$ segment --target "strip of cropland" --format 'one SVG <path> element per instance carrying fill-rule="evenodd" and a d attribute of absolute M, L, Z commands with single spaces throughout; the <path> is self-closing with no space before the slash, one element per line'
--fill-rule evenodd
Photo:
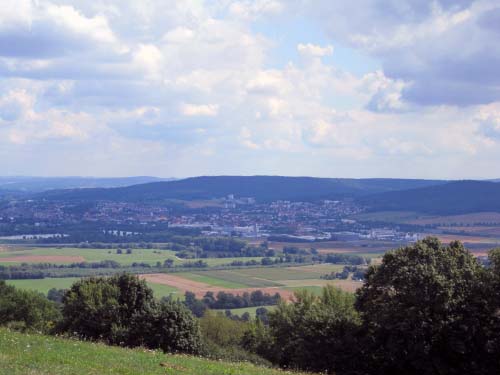
<path fill-rule="evenodd" d="M 363 284 L 358 281 L 328 280 L 321 279 L 321 276 L 333 272 L 341 271 L 344 266 L 321 264 L 312 266 L 243 268 L 234 270 L 197 271 L 188 273 L 164 274 L 166 273 L 140 275 L 142 278 L 153 284 L 168 285 L 185 292 L 189 291 L 200 297 L 209 292 L 217 293 L 221 291 L 238 295 L 243 293 L 258 290 L 271 294 L 278 293 L 285 299 L 291 299 L 296 290 L 312 287 L 319 288 L 329 284 L 337 286 L 342 289 L 352 292 Z"/>

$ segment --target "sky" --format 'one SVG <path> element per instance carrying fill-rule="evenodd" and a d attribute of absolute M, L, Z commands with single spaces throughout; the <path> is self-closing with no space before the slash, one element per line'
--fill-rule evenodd
<path fill-rule="evenodd" d="M 337 177 L 380 177 L 456 179 L 500 177 L 500 1 L 494 0 L 191 0 L 1 0 L 0 5 L 0 175 L 75 176 L 135 176 L 183 177 L 201 175 L 275 175 Z"/>

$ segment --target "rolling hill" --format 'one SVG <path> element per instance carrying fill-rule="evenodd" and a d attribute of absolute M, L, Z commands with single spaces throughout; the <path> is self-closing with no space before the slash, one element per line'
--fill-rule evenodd
<path fill-rule="evenodd" d="M 500 212 L 500 184 L 494 182 L 480 181 L 455 181 L 449 183 L 413 189 L 380 193 L 359 198 L 359 202 L 369 207 L 370 211 L 412 211 L 433 214 L 444 215 L 459 214 L 477 212 Z"/>
<path fill-rule="evenodd" d="M 42 193 L 37 197 L 49 200 L 82 201 L 100 201 L 104 200 L 134 202 L 176 200 L 199 200 L 221 198 L 233 194 L 237 197 L 253 197 L 260 202 L 267 202 L 279 200 L 302 201 L 316 201 L 326 199 L 354 198 L 384 192 L 410 189 L 442 184 L 446 181 L 432 180 L 386 179 L 343 179 L 300 177 L 263 176 L 203 176 L 180 180 L 149 183 L 117 188 L 99 189 L 77 189 L 53 191 Z"/>

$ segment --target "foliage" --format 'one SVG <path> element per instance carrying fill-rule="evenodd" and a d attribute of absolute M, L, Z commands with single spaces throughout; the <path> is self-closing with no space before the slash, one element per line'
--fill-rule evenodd
<path fill-rule="evenodd" d="M 364 320 L 366 361 L 374 373 L 381 374 L 395 373 L 416 374 L 487 374 L 493 368 L 498 368 L 498 353 L 494 353 L 489 336 L 492 324 L 498 321 L 488 293 L 490 277 L 471 254 L 458 241 L 444 247 L 436 238 L 428 238 L 410 246 L 386 253 L 380 266 L 371 268 L 367 271 L 365 284 L 358 292 L 356 306 Z"/>
<path fill-rule="evenodd" d="M 41 294 L 33 291 L 18 289 L 12 286 L 6 285 L 5 281 L 0 280 L 0 325 L 8 325 L 23 330 L 34 330 L 42 332 L 50 332 L 61 317 L 58 307 Z"/>
<path fill-rule="evenodd" d="M 323 294 L 318 297 L 306 291 L 297 292 L 294 303 L 288 303 L 281 302 L 275 310 L 269 313 L 269 333 L 273 344 L 269 345 L 269 340 L 264 334 L 264 348 L 258 347 L 257 352 L 263 353 L 268 350 L 268 357 L 283 366 L 300 368 L 315 371 L 340 372 L 347 368 L 351 368 L 354 354 L 357 350 L 353 338 L 359 324 L 359 318 L 354 308 L 354 296 L 331 286 L 323 288 Z"/>
<path fill-rule="evenodd" d="M 103 339 L 109 343 L 130 346 L 144 346 L 172 351 L 180 351 L 192 353 L 199 351 L 200 341 L 198 325 L 187 309 L 176 303 L 166 301 L 159 303 L 153 298 L 153 292 L 146 284 L 144 280 L 139 280 L 136 276 L 121 274 L 106 278 L 89 278 L 76 282 L 67 292 L 63 299 L 63 321 L 61 327 L 63 331 L 74 333 L 83 338 L 96 340 Z"/>
<path fill-rule="evenodd" d="M 185 304 L 193 313 L 196 317 L 201 317 L 207 309 L 216 309 L 220 310 L 225 309 L 234 309 L 248 307 L 271 305 L 277 304 L 280 299 L 280 295 L 276 293 L 273 295 L 266 293 L 264 293 L 260 290 L 249 292 L 245 292 L 240 295 L 235 295 L 231 293 L 220 291 L 215 296 L 213 292 L 206 292 L 205 296 L 200 300 L 197 299 L 193 292 L 185 292 Z"/>
<path fill-rule="evenodd" d="M 204 345 L 204 355 L 210 358 L 237 361 L 249 361 L 258 364 L 269 364 L 267 361 L 255 354 L 248 351 L 243 347 L 242 342 L 244 336 L 249 327 L 248 323 L 243 322 L 229 318 L 220 313 L 209 311 L 200 319 L 200 324 Z"/>

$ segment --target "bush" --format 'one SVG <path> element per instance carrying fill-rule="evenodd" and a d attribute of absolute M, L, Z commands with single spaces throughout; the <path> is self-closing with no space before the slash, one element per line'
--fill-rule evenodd
<path fill-rule="evenodd" d="M 222 359 L 228 361 L 249 361 L 258 364 L 267 365 L 270 363 L 256 354 L 248 351 L 243 347 L 242 342 L 245 333 L 250 327 L 249 323 L 234 320 L 227 317 L 220 313 L 209 311 L 200 320 L 200 324 L 203 340 L 204 350 L 203 354 L 208 357 L 215 359 Z"/>
<path fill-rule="evenodd" d="M 192 353 L 198 352 L 200 347 L 200 333 L 195 319 L 186 308 L 176 303 L 167 301 L 159 303 L 153 297 L 153 291 L 141 280 L 136 276 L 125 274 L 121 274 L 106 278 L 89 278 L 78 281 L 69 289 L 63 299 L 63 321 L 61 327 L 62 331 L 73 333 L 85 339 L 98 340 L 104 340 L 111 344 L 130 346 L 138 346 L 142 345 L 152 348 L 160 348 L 166 351 L 178 351 Z"/>
<path fill-rule="evenodd" d="M 149 347 L 162 349 L 165 352 L 179 352 L 196 354 L 200 352 L 202 344 L 200 330 L 198 322 L 184 305 L 176 301 L 168 301 L 164 300 L 159 304 L 145 323 L 140 329 L 146 328 L 147 333 L 144 344 Z M 137 335 L 141 335 L 141 332 L 136 332 Z"/>
<path fill-rule="evenodd" d="M 5 281 L 0 280 L 0 325 L 8 325 L 12 328 L 23 330 L 32 330 L 47 333 L 51 331 L 61 318 L 60 312 L 56 305 L 41 294 L 33 291 L 23 290 L 19 290 L 12 286 L 6 285 Z"/>
<path fill-rule="evenodd" d="M 360 321 L 354 307 L 354 296 L 328 285 L 323 290 L 323 294 L 318 297 L 306 291 L 297 292 L 294 303 L 280 302 L 275 310 L 269 313 L 269 331 L 265 333 L 263 325 L 258 326 L 251 332 L 246 335 L 247 347 L 253 347 L 256 353 L 262 354 L 268 359 L 283 366 L 321 372 L 336 373 L 341 373 L 345 370 L 351 368 L 356 360 L 358 350 L 354 338 L 357 332 Z"/>

